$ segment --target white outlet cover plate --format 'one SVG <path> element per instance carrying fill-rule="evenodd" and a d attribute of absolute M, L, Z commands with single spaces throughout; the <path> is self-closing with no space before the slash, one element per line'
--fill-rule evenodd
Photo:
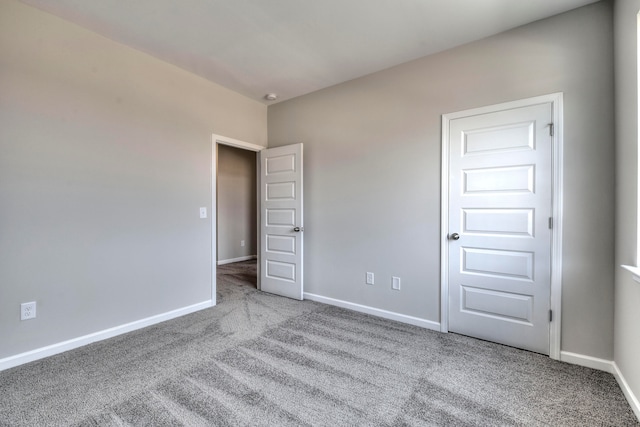
<path fill-rule="evenodd" d="M 200 207 L 200 218 L 202 219 L 207 218 L 207 208 L 205 207 Z"/>
<path fill-rule="evenodd" d="M 370 285 L 373 285 L 374 283 L 374 273 L 370 272 L 367 272 L 366 275 L 366 283 Z"/>
<path fill-rule="evenodd" d="M 32 319 L 36 317 L 36 302 L 30 302 L 26 303 L 22 303 L 21 306 L 21 320 L 27 320 Z"/>
<path fill-rule="evenodd" d="M 394 277 L 396 276 L 392 277 L 392 289 L 396 290 L 400 290 L 400 287 L 401 281 L 400 277 Z"/>

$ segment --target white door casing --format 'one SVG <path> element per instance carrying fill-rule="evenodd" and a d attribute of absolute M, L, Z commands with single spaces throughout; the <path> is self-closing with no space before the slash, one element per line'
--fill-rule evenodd
<path fill-rule="evenodd" d="M 267 292 L 299 300 L 303 299 L 303 177 L 302 162 L 303 148 L 302 143 L 262 150 L 260 154 L 260 215 L 261 219 L 260 236 L 260 274 L 261 290 Z"/>
<path fill-rule="evenodd" d="M 451 114 L 443 116 L 442 317 L 442 331 L 451 331 L 559 357 L 560 281 L 559 268 L 560 260 L 561 194 L 561 168 L 560 121 L 561 93 Z M 550 309 L 555 315 L 550 324 Z"/>

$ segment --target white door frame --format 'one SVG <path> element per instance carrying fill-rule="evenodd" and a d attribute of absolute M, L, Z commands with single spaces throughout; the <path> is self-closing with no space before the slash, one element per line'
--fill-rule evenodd
<path fill-rule="evenodd" d="M 560 360 L 562 271 L 563 179 L 563 93 L 554 93 L 545 95 L 442 115 L 442 170 L 441 181 L 442 185 L 441 194 L 441 313 L 440 320 L 442 332 L 448 332 L 448 326 L 449 314 L 448 310 L 449 288 L 448 267 L 449 263 L 447 238 L 449 230 L 448 216 L 449 212 L 449 122 L 458 118 L 529 106 L 544 103 L 552 103 L 553 131 L 552 146 L 552 210 L 553 220 L 551 250 L 551 272 L 550 307 L 553 314 L 553 318 L 550 324 L 550 358 Z"/>
<path fill-rule="evenodd" d="M 258 152 L 266 148 L 266 147 L 219 135 L 212 134 L 212 151 L 211 174 L 211 191 L 212 195 L 211 220 L 212 232 L 211 255 L 212 270 L 211 285 L 211 295 L 212 305 L 216 305 L 216 293 L 217 255 L 217 160 L 217 145 L 220 144 L 234 147 L 254 152 Z M 260 221 L 260 211 L 258 202 L 257 217 L 257 228 L 259 231 Z M 257 236 L 257 247 L 260 248 L 260 234 L 258 231 Z M 260 289 L 260 282 L 259 284 L 260 273 L 258 269 L 257 288 Z M 257 169 L 260 167 L 259 161 L 256 161 Z M 257 177 L 261 176 L 258 169 Z"/>

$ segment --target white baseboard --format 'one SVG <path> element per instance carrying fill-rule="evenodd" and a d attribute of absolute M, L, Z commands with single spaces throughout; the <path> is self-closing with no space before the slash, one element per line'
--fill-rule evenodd
<path fill-rule="evenodd" d="M 336 299 L 331 298 L 304 292 L 304 299 L 306 299 L 355 311 L 405 323 L 437 331 L 440 331 L 440 323 L 428 320 L 406 315 L 389 311 Z"/>
<path fill-rule="evenodd" d="M 257 259 L 257 255 L 248 255 L 250 256 L 246 256 L 230 259 L 217 261 L 217 265 L 221 265 L 238 262 L 250 260 Z"/>
<path fill-rule="evenodd" d="M 580 354 L 565 351 L 561 351 L 560 356 L 561 361 L 594 369 L 604 371 L 613 374 L 614 372 L 614 368 L 613 361 L 604 359 L 597 358 Z"/>
<path fill-rule="evenodd" d="M 0 359 L 0 371 L 4 370 L 70 350 L 98 341 L 104 340 L 119 335 L 149 326 L 201 310 L 211 307 L 215 305 L 211 299 L 203 302 L 139 320 L 107 329 L 72 339 L 26 352 L 5 358 Z"/>
<path fill-rule="evenodd" d="M 622 390 L 634 413 L 640 422 L 640 402 L 637 396 L 634 394 L 614 360 L 613 365 L 614 370 L 613 374 Z"/>

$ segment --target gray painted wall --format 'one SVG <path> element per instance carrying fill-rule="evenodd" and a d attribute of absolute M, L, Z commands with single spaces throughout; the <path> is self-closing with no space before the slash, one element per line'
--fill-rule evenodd
<path fill-rule="evenodd" d="M 268 107 L 269 147 L 300 142 L 305 144 L 305 291 L 320 295 L 438 322 L 440 298 L 440 252 L 441 114 L 555 92 L 565 92 L 565 156 L 562 350 L 609 360 L 613 358 L 614 140 L 612 44 L 612 12 L 610 3 L 598 3 L 580 9 L 285 102 Z M 391 275 L 402 277 L 402 291 L 391 291 Z M 375 286 L 365 286 L 365 271 L 376 273 Z"/>
<path fill-rule="evenodd" d="M 217 261 L 231 260 L 242 257 L 257 255 L 257 205 L 256 192 L 257 188 L 256 173 L 256 153 L 220 144 L 218 148 L 217 203 Z M 241 240 L 245 240 L 245 246 L 241 247 Z"/>
<path fill-rule="evenodd" d="M 0 359 L 211 299 L 211 219 L 199 219 L 199 206 L 211 207 L 211 134 L 215 133 L 266 146 L 266 106 L 179 69 L 13 0 L 0 0 Z M 37 319 L 19 321 L 19 303 L 37 301 Z"/>
<path fill-rule="evenodd" d="M 630 273 L 620 268 L 619 264 L 637 265 L 638 225 L 638 89 L 637 85 L 638 77 L 637 15 L 640 10 L 640 0 L 615 0 L 615 13 L 616 125 L 615 129 L 617 149 L 616 170 L 616 256 L 615 329 L 615 359 L 616 363 L 636 397 L 640 399 L 640 285 L 632 280 Z"/>

